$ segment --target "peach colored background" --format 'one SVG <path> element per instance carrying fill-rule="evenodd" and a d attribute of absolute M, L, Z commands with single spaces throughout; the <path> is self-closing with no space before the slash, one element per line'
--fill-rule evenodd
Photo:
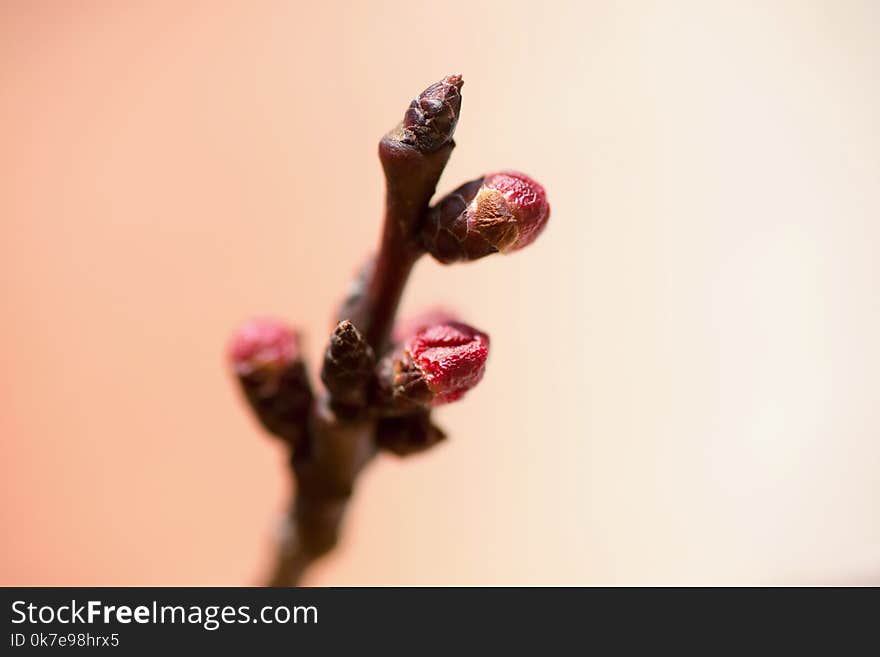
<path fill-rule="evenodd" d="M 876 582 L 880 579 L 880 264 L 880 5 L 874 2 L 549 2 L 505 1 L 496 3 L 86 2 L 4 2 L 0 11 L 0 265 L 4 317 L 0 325 L 2 480 L 0 584 L 242 584 L 254 582 L 265 562 L 272 523 L 287 494 L 281 452 L 255 428 L 227 375 L 221 356 L 228 331 L 251 313 L 277 313 L 303 324 L 312 356 L 320 352 L 333 306 L 354 267 L 377 240 L 382 194 L 375 142 L 399 118 L 412 95 L 445 73 L 462 71 L 466 80 L 459 144 L 441 188 L 498 167 L 522 168 L 546 183 L 554 209 L 550 227 L 534 249 L 447 270 L 427 260 L 419 265 L 404 304 L 411 310 L 441 300 L 493 335 L 493 352 L 486 380 L 467 400 L 438 414 L 454 439 L 428 455 L 405 462 L 383 457 L 362 480 L 341 551 L 313 572 L 314 584 L 470 584 Z"/>

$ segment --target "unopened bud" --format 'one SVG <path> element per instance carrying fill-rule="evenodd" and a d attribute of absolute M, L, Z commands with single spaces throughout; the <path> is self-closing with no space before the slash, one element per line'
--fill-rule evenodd
<path fill-rule="evenodd" d="M 331 336 L 325 355 L 321 373 L 321 377 L 330 395 L 331 406 L 338 412 L 346 414 L 355 413 L 366 405 L 367 387 L 372 376 L 375 363 L 373 351 L 362 335 L 350 320 L 343 320 L 337 326 Z"/>
<path fill-rule="evenodd" d="M 402 133 L 400 141 L 415 146 L 424 153 L 433 152 L 452 139 L 460 112 L 461 104 L 461 97 L 460 93 L 463 83 L 461 75 L 451 75 L 430 86 L 412 101 L 405 114 L 401 127 Z"/>
<path fill-rule="evenodd" d="M 507 253 L 523 248 L 533 242 L 546 226 L 550 212 L 544 188 L 527 175 L 513 171 L 500 171 L 464 184 L 443 198 L 430 210 L 422 230 L 422 240 L 425 247 L 438 261 L 445 263 L 474 260 L 496 252 Z"/>
<path fill-rule="evenodd" d="M 301 358 L 298 334 L 279 319 L 261 318 L 248 321 L 236 331 L 228 346 L 228 358 L 247 398 L 257 417 L 268 431 L 295 446 L 303 441 L 307 430 L 307 419 L 313 396 L 304 363 Z"/>
<path fill-rule="evenodd" d="M 283 322 L 273 318 L 255 318 L 242 325 L 234 334 L 229 344 L 228 355 L 230 362 L 238 374 L 247 375 L 260 370 L 280 370 L 299 358 L 299 339 L 297 333 Z"/>
<path fill-rule="evenodd" d="M 393 412 L 400 412 L 417 407 L 434 406 L 455 401 L 476 385 L 483 378 L 489 347 L 488 335 L 457 321 L 430 326 L 414 334 L 394 352 L 383 360 L 378 371 L 380 391 L 385 406 Z"/>

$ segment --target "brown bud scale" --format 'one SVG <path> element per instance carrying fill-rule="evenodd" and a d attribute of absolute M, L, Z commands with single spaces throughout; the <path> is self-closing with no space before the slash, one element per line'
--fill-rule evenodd
<path fill-rule="evenodd" d="M 326 350 L 321 373 L 321 378 L 330 394 L 331 405 L 337 412 L 352 413 L 364 407 L 367 401 L 367 386 L 372 376 L 375 363 L 373 351 L 362 334 L 358 330 L 350 320 L 342 320 L 335 329 Z"/>

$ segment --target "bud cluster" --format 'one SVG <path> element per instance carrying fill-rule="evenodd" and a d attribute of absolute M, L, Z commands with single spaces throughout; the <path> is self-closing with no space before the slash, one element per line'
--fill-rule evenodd
<path fill-rule="evenodd" d="M 362 270 L 341 308 L 324 354 L 320 376 L 326 391 L 315 400 L 296 331 L 278 319 L 255 319 L 238 328 L 228 347 L 228 360 L 250 406 L 266 430 L 282 439 L 291 449 L 290 471 L 296 493 L 278 548 L 278 561 L 269 580 L 271 585 L 294 585 L 313 561 L 336 546 L 341 521 L 360 471 L 379 449 L 402 456 L 420 452 L 444 440 L 446 434 L 431 421 L 434 408 L 460 399 L 484 377 L 490 344 L 489 335 L 440 311 L 395 325 L 395 317 L 409 276 L 418 259 L 428 253 L 443 264 L 476 260 L 494 253 L 508 254 L 530 245 L 547 226 L 550 210 L 544 187 L 525 174 L 509 170 L 496 171 L 464 184 L 431 205 L 441 174 L 456 144 L 453 139 L 461 108 L 462 76 L 452 74 L 429 86 L 410 103 L 400 123 L 380 140 L 378 152 L 386 183 L 385 217 L 378 250 Z"/>

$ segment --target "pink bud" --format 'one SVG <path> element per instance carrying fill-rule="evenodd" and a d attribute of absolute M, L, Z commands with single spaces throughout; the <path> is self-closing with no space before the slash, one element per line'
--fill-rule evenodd
<path fill-rule="evenodd" d="M 273 318 L 255 318 L 245 323 L 234 333 L 227 350 L 228 359 L 239 375 L 247 375 L 258 370 L 269 369 L 281 369 L 300 357 L 298 334 L 293 329 L 280 320 Z"/>

